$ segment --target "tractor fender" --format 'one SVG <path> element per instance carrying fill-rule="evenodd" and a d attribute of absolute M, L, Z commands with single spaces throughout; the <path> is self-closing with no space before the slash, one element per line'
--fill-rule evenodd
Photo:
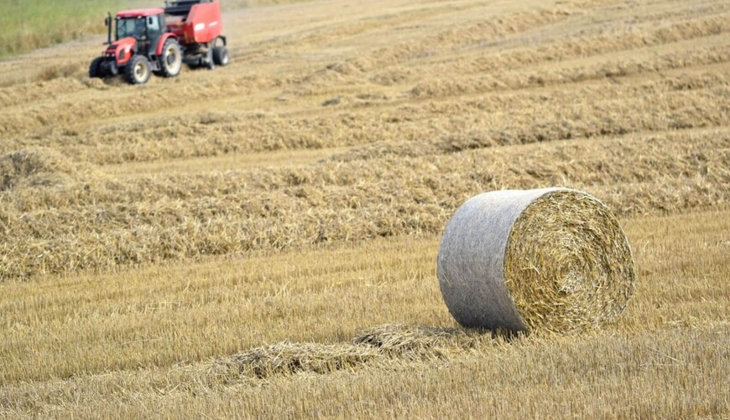
<path fill-rule="evenodd" d="M 163 47 L 166 41 L 170 38 L 177 40 L 177 37 L 172 33 L 167 33 L 163 34 L 159 39 L 156 48 L 155 55 L 159 57 L 162 53 Z"/>
<path fill-rule="evenodd" d="M 137 40 L 133 37 L 126 37 L 115 42 L 108 47 L 106 51 L 106 56 L 115 60 L 118 66 L 122 66 L 126 64 L 134 53 L 137 51 Z"/>

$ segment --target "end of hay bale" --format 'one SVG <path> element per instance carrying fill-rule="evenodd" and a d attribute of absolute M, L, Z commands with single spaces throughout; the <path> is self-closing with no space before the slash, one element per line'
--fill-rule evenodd
<path fill-rule="evenodd" d="M 614 321 L 623 310 L 634 290 L 635 278 L 632 256 L 627 239 L 616 218 L 602 202 L 584 192 L 561 188 L 549 188 L 536 190 L 488 192 L 472 198 L 461 206 L 448 224 L 442 239 L 437 262 L 438 277 L 442 295 L 451 313 L 462 326 L 515 332 L 537 330 L 568 332 L 589 329 Z"/>

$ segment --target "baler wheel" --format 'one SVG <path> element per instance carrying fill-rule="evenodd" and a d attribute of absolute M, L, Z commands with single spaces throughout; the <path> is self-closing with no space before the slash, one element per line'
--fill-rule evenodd
<path fill-rule="evenodd" d="M 229 65 L 230 59 L 229 53 L 226 46 L 217 47 L 213 48 L 213 60 L 216 65 L 224 66 Z"/>

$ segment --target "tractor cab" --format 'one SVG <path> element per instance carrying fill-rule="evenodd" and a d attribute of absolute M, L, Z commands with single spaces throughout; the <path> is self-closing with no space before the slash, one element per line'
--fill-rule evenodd
<path fill-rule="evenodd" d="M 115 38 L 117 41 L 130 36 L 140 40 L 145 40 L 152 35 L 159 35 L 166 31 L 164 9 L 139 9 L 127 11 L 117 13 L 115 20 L 116 24 Z"/>
<path fill-rule="evenodd" d="M 157 8 L 155 9 L 140 9 L 118 12 L 115 18 L 115 42 L 111 42 L 112 21 L 108 18 L 106 23 L 109 27 L 109 44 L 108 53 L 112 52 L 117 53 L 121 50 L 128 50 L 131 45 L 136 52 L 147 56 L 151 46 L 154 50 L 157 45 L 160 38 L 167 30 L 165 23 L 165 18 L 164 9 Z M 126 61 L 117 55 L 118 64 L 121 65 Z"/>

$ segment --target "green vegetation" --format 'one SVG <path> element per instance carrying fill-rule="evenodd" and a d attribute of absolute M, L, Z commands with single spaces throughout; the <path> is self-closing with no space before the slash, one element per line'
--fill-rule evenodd
<path fill-rule="evenodd" d="M 125 0 L 121 1 L 105 0 L 77 0 L 31 1 L 11 0 L 3 6 L 3 12 L 0 16 L 0 26 L 3 30 L 0 34 L 0 58 L 75 39 L 88 34 L 104 32 L 103 18 L 106 12 L 132 7 L 137 7 L 144 4 L 144 0 Z"/>

